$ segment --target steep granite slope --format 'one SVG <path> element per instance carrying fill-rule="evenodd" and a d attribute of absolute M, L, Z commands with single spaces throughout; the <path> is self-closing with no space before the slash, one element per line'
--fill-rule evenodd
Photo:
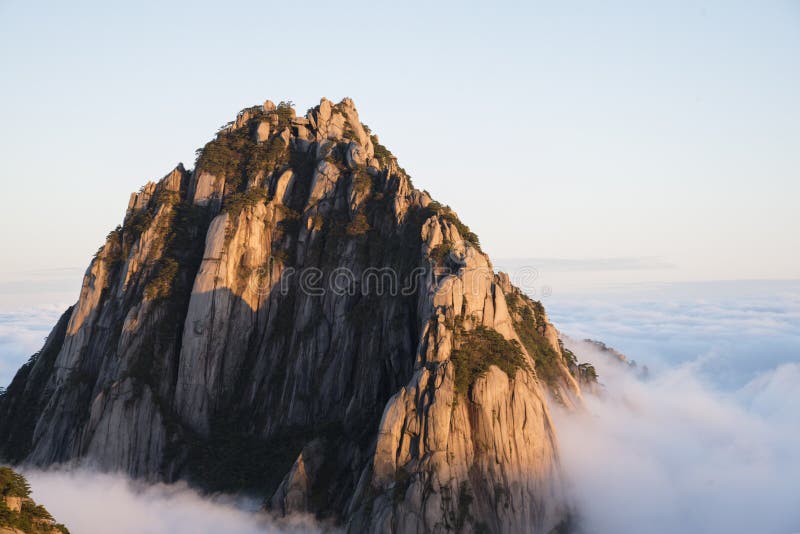
<path fill-rule="evenodd" d="M 43 465 L 73 461 L 155 480 L 187 479 L 207 490 L 260 492 L 277 514 L 306 511 L 344 523 L 350 530 L 547 532 L 567 524 L 570 513 L 561 493 L 556 436 L 547 410 L 548 397 L 573 408 L 581 403 L 574 358 L 563 348 L 541 305 L 522 294 L 503 274 L 495 274 L 476 237 L 450 209 L 416 188 L 394 157 L 361 122 L 350 99 L 334 104 L 324 99 L 302 118 L 287 104 L 266 104 L 244 110 L 201 150 L 191 173 L 181 166 L 132 195 L 123 225 L 111 232 L 87 270 L 78 303 L 64 314 L 43 348 L 19 372 L 0 401 L 0 457 Z"/>

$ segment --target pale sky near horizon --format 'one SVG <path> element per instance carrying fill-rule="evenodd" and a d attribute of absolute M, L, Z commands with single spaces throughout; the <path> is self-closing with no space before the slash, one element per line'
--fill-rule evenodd
<path fill-rule="evenodd" d="M 130 192 L 168 172 L 179 160 L 192 167 L 195 151 L 241 108 L 269 100 L 294 100 L 300 113 L 324 97 L 353 97 L 363 119 L 398 157 L 417 185 L 459 212 L 493 258 L 533 258 L 571 270 L 598 270 L 617 280 L 800 279 L 800 2 L 635 2 L 399 3 L 142 2 L 116 6 L 109 2 L 41 3 L 0 0 L 0 179 L 3 190 L 0 284 L 49 269 L 84 268 L 109 231 L 122 220 Z"/>

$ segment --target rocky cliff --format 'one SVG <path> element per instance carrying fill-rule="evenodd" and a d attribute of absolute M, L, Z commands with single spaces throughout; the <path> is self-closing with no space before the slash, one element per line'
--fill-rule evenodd
<path fill-rule="evenodd" d="M 110 233 L 87 269 L 78 302 L 63 314 L 41 351 L 22 367 L 0 401 L 0 455 L 8 461 L 41 465 L 73 461 L 153 480 L 186 479 L 207 490 L 260 492 L 276 513 L 310 512 L 336 521 L 352 531 L 419 532 L 548 532 L 565 529 L 571 515 L 561 492 L 557 440 L 548 411 L 548 398 L 572 408 L 581 404 L 580 387 L 570 361 L 542 307 L 513 287 L 506 275 L 495 273 L 477 238 L 454 212 L 415 187 L 396 159 L 360 121 L 352 100 L 334 104 L 325 99 L 300 118 L 289 104 L 255 106 L 242 111 L 200 151 L 192 172 L 181 166 L 132 195 L 123 224 Z"/>

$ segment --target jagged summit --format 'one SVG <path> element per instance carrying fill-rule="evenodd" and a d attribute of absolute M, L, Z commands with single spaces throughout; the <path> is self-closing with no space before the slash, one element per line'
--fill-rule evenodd
<path fill-rule="evenodd" d="M 494 272 L 476 237 L 451 209 L 416 188 L 391 153 L 361 121 L 350 98 L 334 104 L 325 99 L 300 118 L 290 105 L 269 103 L 245 109 L 200 150 L 193 171 L 180 166 L 131 196 L 123 224 L 110 233 L 86 272 L 78 303 L 64 314 L 41 351 L 22 367 L 0 402 L 0 457 L 43 465 L 74 461 L 155 480 L 186 479 L 207 491 L 254 491 L 264 496 L 269 508 L 280 514 L 305 511 L 328 517 L 354 531 L 420 532 L 441 531 L 546 532 L 569 523 L 569 507 L 563 497 L 557 459 L 557 441 L 547 408 L 548 396 L 569 407 L 580 404 L 580 386 L 570 370 L 573 363 L 540 304 L 513 287 L 507 276 Z"/>

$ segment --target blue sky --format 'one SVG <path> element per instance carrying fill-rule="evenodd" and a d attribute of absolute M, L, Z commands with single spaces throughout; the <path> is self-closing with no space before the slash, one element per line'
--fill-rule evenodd
<path fill-rule="evenodd" d="M 179 160 L 192 166 L 195 151 L 241 108 L 267 99 L 292 99 L 303 112 L 321 97 L 354 97 L 364 122 L 371 124 L 420 186 L 457 210 L 494 258 L 524 257 L 591 262 L 643 262 L 652 266 L 623 274 L 630 281 L 790 278 L 800 277 L 800 210 L 796 210 L 800 181 L 800 4 L 793 1 L 743 2 L 633 2 L 423 3 L 350 3 L 146 2 L 124 5 L 96 2 L 57 3 L 0 1 L 0 119 L 0 178 L 3 188 L 0 281 L 10 283 L 45 269 L 83 268 L 108 231 L 121 221 L 130 192 L 168 172 Z"/>

